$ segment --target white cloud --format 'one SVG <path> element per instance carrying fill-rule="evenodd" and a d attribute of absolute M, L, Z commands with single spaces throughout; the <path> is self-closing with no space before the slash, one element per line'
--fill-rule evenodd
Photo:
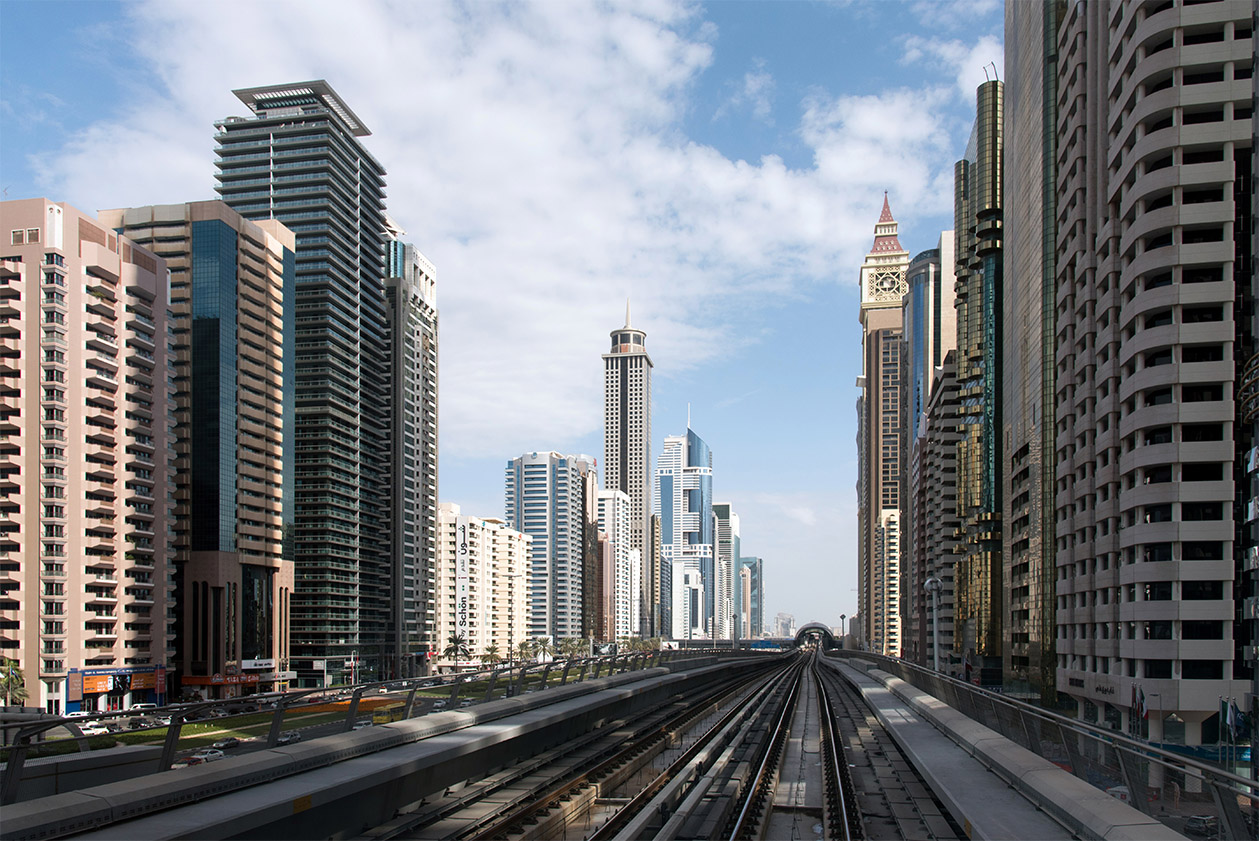
<path fill-rule="evenodd" d="M 983 35 L 973 43 L 966 43 L 962 41 L 910 36 L 904 39 L 905 52 L 901 61 L 906 64 L 924 64 L 930 71 L 942 73 L 955 80 L 957 95 L 973 106 L 976 88 L 988 79 L 1004 76 L 1004 53 L 1002 40 L 994 35 Z M 995 68 L 997 76 L 992 75 Z"/>
<path fill-rule="evenodd" d="M 629 295 L 661 376 L 706 363 L 747 330 L 748 300 L 772 301 L 814 281 L 854 280 L 885 188 L 907 210 L 946 211 L 952 160 L 944 89 L 894 90 L 876 96 L 832 97 L 820 90 L 804 104 L 800 136 L 814 151 L 814 168 L 790 169 L 775 155 L 756 162 L 734 161 L 683 136 L 680 126 L 697 78 L 712 62 L 715 35 L 696 7 L 665 2 L 603 3 L 272 2 L 126 4 L 133 42 L 157 83 L 134 89 L 112 119 L 94 124 L 36 160 L 46 193 L 90 209 L 213 197 L 213 120 L 245 111 L 230 89 L 289 81 L 327 78 L 374 133 L 364 144 L 387 167 L 389 211 L 437 267 L 442 324 L 442 444 L 449 454 L 510 454 L 566 443 L 599 428 L 599 357 Z M 740 94 L 755 115 L 772 93 L 772 79 L 746 76 Z M 944 60 L 937 49 L 919 44 L 922 59 Z"/>
<path fill-rule="evenodd" d="M 774 92 L 776 86 L 773 76 L 766 70 L 764 61 L 758 59 L 754 64 L 754 68 L 745 73 L 741 82 L 714 115 L 713 120 L 721 119 L 733 111 L 749 110 L 753 118 L 768 125 L 773 125 L 772 109 Z"/>
<path fill-rule="evenodd" d="M 926 28 L 934 31 L 943 30 L 969 30 L 974 28 L 977 23 L 1002 10 L 1002 0 L 920 0 L 912 4 L 911 10 L 916 19 Z"/>

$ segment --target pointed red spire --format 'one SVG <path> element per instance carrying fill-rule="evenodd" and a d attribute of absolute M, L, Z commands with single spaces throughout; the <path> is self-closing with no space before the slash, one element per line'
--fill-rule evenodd
<path fill-rule="evenodd" d="M 881 215 L 878 221 L 881 224 L 895 221 L 890 210 L 887 191 L 885 191 L 884 201 Z"/>
<path fill-rule="evenodd" d="M 886 190 L 881 215 L 876 226 L 875 238 L 870 253 L 877 253 L 900 252 L 904 250 L 899 241 L 896 233 L 897 225 L 891 213 Z M 890 231 L 881 231 L 880 226 L 889 225 L 893 226 Z"/>

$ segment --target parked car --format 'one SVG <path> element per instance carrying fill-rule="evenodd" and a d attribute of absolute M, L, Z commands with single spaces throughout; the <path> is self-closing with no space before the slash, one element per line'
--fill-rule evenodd
<path fill-rule="evenodd" d="M 157 709 L 157 705 L 154 703 L 138 703 L 130 706 L 128 712 L 139 712 L 147 710 L 153 710 Z"/>
<path fill-rule="evenodd" d="M 231 714 L 223 708 L 216 707 L 209 710 L 209 716 L 212 718 L 220 718 L 227 717 Z"/>
<path fill-rule="evenodd" d="M 127 727 L 132 730 L 151 728 L 157 726 L 154 719 L 142 716 L 130 718 Z"/>
<path fill-rule="evenodd" d="M 1207 837 L 1218 837 L 1219 822 L 1217 817 L 1212 815 L 1199 815 L 1187 818 L 1185 824 L 1185 833 Z"/>
<path fill-rule="evenodd" d="M 356 722 L 353 726 L 352 730 L 358 730 L 366 728 L 369 728 L 373 726 L 373 722 L 369 720 L 361 720 Z"/>
<path fill-rule="evenodd" d="M 82 725 L 78 728 L 83 736 L 90 736 L 107 735 L 110 731 L 105 727 L 97 723 L 94 722 Z"/>
<path fill-rule="evenodd" d="M 189 758 L 189 764 L 197 764 L 216 761 L 226 758 L 223 751 L 213 748 L 206 748 L 198 751 Z"/>
<path fill-rule="evenodd" d="M 237 747 L 242 741 L 238 738 L 229 736 L 214 742 L 212 746 L 215 749 L 222 750 L 226 750 Z"/>
<path fill-rule="evenodd" d="M 296 731 L 289 730 L 281 733 L 277 740 L 277 746 L 293 744 L 301 741 L 301 735 Z"/>

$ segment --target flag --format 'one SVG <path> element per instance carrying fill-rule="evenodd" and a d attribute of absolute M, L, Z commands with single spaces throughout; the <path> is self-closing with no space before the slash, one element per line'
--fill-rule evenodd
<path fill-rule="evenodd" d="M 1235 743 L 1240 736 L 1242 731 L 1241 712 L 1233 699 L 1230 703 L 1228 721 L 1229 729 Z"/>
<path fill-rule="evenodd" d="M 1226 738 L 1228 731 L 1228 718 L 1229 714 L 1228 707 L 1226 700 L 1221 697 L 1219 700 L 1219 722 L 1218 727 L 1221 741 Z"/>
<path fill-rule="evenodd" d="M 1139 716 L 1143 719 L 1148 719 L 1149 711 L 1147 707 L 1143 690 L 1138 687 L 1137 691 L 1138 703 L 1137 708 Z"/>

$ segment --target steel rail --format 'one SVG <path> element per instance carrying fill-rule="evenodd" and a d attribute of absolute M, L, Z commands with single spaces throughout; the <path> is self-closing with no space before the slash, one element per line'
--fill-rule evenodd
<path fill-rule="evenodd" d="M 729 836 L 729 841 L 736 841 L 744 837 L 749 828 L 746 824 L 752 816 L 752 807 L 757 803 L 759 794 L 767 788 L 782 756 L 781 746 L 789 731 L 790 716 L 794 709 L 800 694 L 800 686 L 805 677 L 802 671 L 793 685 L 791 692 L 779 715 L 752 784 L 747 788 L 743 803 L 734 827 Z"/>
<path fill-rule="evenodd" d="M 820 718 L 823 740 L 826 744 L 830 762 L 829 769 L 833 790 L 832 797 L 827 798 L 828 807 L 833 799 L 837 808 L 833 807 L 829 811 L 838 811 L 838 815 L 828 814 L 830 837 L 850 841 L 859 841 L 864 835 L 858 831 L 854 834 L 854 828 L 860 829 L 860 821 L 848 802 L 848 788 L 850 784 L 846 761 L 838 740 L 839 729 L 834 709 L 821 672 L 815 662 L 812 669 L 819 690 L 819 703 L 824 711 Z M 842 834 L 836 833 L 839 828 Z"/>
<path fill-rule="evenodd" d="M 698 739 L 689 748 L 600 827 L 587 837 L 587 841 L 606 841 L 613 838 L 622 838 L 621 831 L 642 814 L 650 803 L 668 786 L 673 783 L 679 786 L 685 782 L 680 776 L 697 757 L 711 746 L 732 724 L 736 723 L 743 709 L 737 705 L 723 715 Z M 792 664 L 769 676 L 758 689 L 753 691 L 766 696 L 776 687 L 776 680 L 781 678 L 787 671 L 798 667 Z M 636 833 L 631 833 L 630 837 L 637 837 Z"/>

